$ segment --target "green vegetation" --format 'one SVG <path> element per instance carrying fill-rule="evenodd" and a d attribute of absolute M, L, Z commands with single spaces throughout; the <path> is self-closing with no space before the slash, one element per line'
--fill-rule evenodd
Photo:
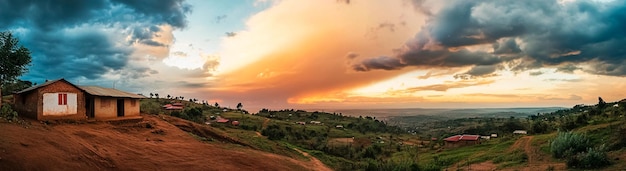
<path fill-rule="evenodd" d="M 13 84 L 19 76 L 28 71 L 27 67 L 31 62 L 31 56 L 29 50 L 23 46 L 19 46 L 19 40 L 13 36 L 11 32 L 0 32 L 0 90 L 4 88 L 8 84 Z M 0 105 L 2 105 L 2 101 L 0 99 Z M 2 93 L 0 93 L 0 97 L 2 97 Z"/>
<path fill-rule="evenodd" d="M 178 111 L 168 111 L 161 109 L 164 104 L 183 101 L 174 99 L 146 99 L 142 101 L 141 112 L 166 114 L 196 122 L 214 128 L 256 149 L 287 156 L 303 158 L 295 149 L 304 151 L 317 158 L 327 165 L 337 170 L 439 170 L 468 167 L 472 164 L 490 161 L 499 168 L 524 167 L 529 161 L 530 155 L 541 158 L 546 157 L 549 162 L 564 162 L 571 168 L 585 169 L 606 167 L 611 164 L 608 159 L 615 155 L 621 155 L 613 151 L 622 151 L 626 141 L 626 129 L 623 117 L 626 108 L 616 103 L 602 103 L 592 106 L 578 105 L 571 109 L 565 109 L 550 113 L 541 113 L 518 118 L 514 116 L 505 117 L 443 118 L 432 118 L 432 122 L 419 125 L 411 125 L 410 119 L 405 122 L 379 120 L 371 116 L 355 117 L 345 116 L 341 113 L 311 112 L 291 109 L 274 111 L 266 109 L 261 110 L 256 114 L 249 114 L 244 110 L 220 108 L 218 104 L 183 102 L 186 110 Z M 498 134 L 498 138 L 482 140 L 480 144 L 455 148 L 447 148 L 441 138 L 462 133 L 485 135 Z M 529 144 L 520 144 L 523 136 L 513 135 L 513 130 L 528 130 L 535 138 L 526 138 Z M 215 118 L 230 119 L 229 123 L 215 123 Z M 537 154 L 529 154 L 529 145 Z M 213 143 L 200 137 L 196 139 Z M 602 146 L 593 146 L 593 144 L 607 144 Z M 567 130 L 568 132 L 557 132 L 557 130 Z M 238 125 L 230 124 L 236 120 Z M 556 169 L 552 166 L 546 169 Z"/>
<path fill-rule="evenodd" d="M 576 168 L 584 168 L 586 169 L 603 167 L 611 164 L 606 153 L 604 144 L 598 147 L 593 147 L 589 138 L 584 135 L 576 133 L 570 132 L 560 132 L 551 144 L 551 149 L 552 155 L 556 158 L 566 159 L 568 166 Z"/>
<path fill-rule="evenodd" d="M 10 105 L 6 104 L 2 104 L 0 111 L 0 118 L 3 119 L 4 119 L 10 122 L 18 121 L 18 113 L 12 109 Z"/>

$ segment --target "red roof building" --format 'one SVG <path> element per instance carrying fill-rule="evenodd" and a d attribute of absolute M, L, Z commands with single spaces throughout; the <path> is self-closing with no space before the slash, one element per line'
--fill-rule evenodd
<path fill-rule="evenodd" d="M 469 145 L 480 144 L 480 135 L 467 135 L 463 134 L 465 135 L 457 135 L 446 138 L 444 140 L 446 143 L 446 147 L 457 147 Z"/>
<path fill-rule="evenodd" d="M 182 110 L 183 108 L 183 106 L 181 105 L 177 105 L 176 103 L 174 104 L 167 104 L 162 107 L 166 110 Z"/>

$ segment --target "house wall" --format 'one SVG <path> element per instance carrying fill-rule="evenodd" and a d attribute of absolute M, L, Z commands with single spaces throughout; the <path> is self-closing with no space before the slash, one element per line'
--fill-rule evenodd
<path fill-rule="evenodd" d="M 101 97 L 98 96 L 94 97 L 94 118 L 98 119 L 102 119 L 113 118 L 117 117 L 117 98 L 107 97 Z"/>
<path fill-rule="evenodd" d="M 126 99 L 125 100 L 125 116 L 140 116 L 140 100 L 138 99 L 132 99 L 128 98 Z"/>
<path fill-rule="evenodd" d="M 453 148 L 467 146 L 473 145 L 480 144 L 480 142 L 479 140 L 473 141 L 467 141 L 461 140 L 463 141 L 455 141 L 457 142 L 451 141 L 446 141 L 445 143 L 445 147 L 449 148 Z"/>
<path fill-rule="evenodd" d="M 21 116 L 25 116 L 30 118 L 37 119 L 37 112 L 39 101 L 38 103 L 39 98 L 37 96 L 37 91 L 31 91 L 33 92 L 29 92 L 20 94 L 14 94 L 14 102 L 15 108 L 19 115 Z"/>
<path fill-rule="evenodd" d="M 38 100 L 37 105 L 37 118 L 35 119 L 42 120 L 55 120 L 62 119 L 79 120 L 83 120 L 87 118 L 86 114 L 84 93 L 79 89 L 74 86 L 63 81 L 58 81 L 43 87 L 41 87 L 36 90 L 32 90 L 37 92 L 37 96 Z M 72 112 L 75 114 L 51 115 L 44 115 L 44 106 L 43 102 L 44 94 L 49 93 L 58 93 L 60 92 L 76 94 L 76 112 Z M 68 104 L 70 99 L 68 94 Z M 58 106 L 58 100 L 57 103 Z"/>
<path fill-rule="evenodd" d="M 57 115 L 55 116 L 72 115 L 77 114 L 77 93 L 59 92 L 57 93 L 43 93 L 43 111 L 42 115 L 46 116 L 47 115 Z M 65 104 L 59 104 L 60 102 Z"/>

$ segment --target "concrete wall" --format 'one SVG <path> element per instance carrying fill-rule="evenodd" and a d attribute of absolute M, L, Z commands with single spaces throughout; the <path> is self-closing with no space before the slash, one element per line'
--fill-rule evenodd
<path fill-rule="evenodd" d="M 118 117 L 117 114 L 117 99 L 124 99 L 124 117 L 133 116 L 140 116 L 140 103 L 139 99 L 121 98 L 106 97 L 102 97 L 96 96 L 94 99 L 95 105 L 94 103 L 95 118 L 100 120 L 114 118 Z M 133 101 L 135 101 L 133 106 Z"/>
<path fill-rule="evenodd" d="M 95 104 L 94 105 L 94 117 L 97 119 L 102 119 L 113 118 L 117 117 L 117 98 L 96 96 L 94 99 Z"/>
<path fill-rule="evenodd" d="M 128 98 L 126 99 L 125 100 L 125 116 L 140 116 L 140 100 L 138 99 L 132 99 Z M 134 104 L 134 106 L 132 105 Z M 133 102 L 134 100 L 134 103 Z"/>
<path fill-rule="evenodd" d="M 42 115 L 46 116 L 47 115 L 54 115 L 58 116 L 67 115 L 72 115 L 77 114 L 77 94 L 75 93 L 60 92 L 56 93 L 44 93 L 43 96 L 43 111 Z M 59 104 L 59 101 L 66 102 L 66 104 Z M 59 97 L 59 95 L 66 95 L 63 97 Z M 67 98 L 65 99 L 62 98 Z"/>
<path fill-rule="evenodd" d="M 85 101 L 85 97 L 83 91 L 72 85 L 66 82 L 62 81 L 58 81 L 33 91 L 38 91 L 38 99 L 37 120 L 53 120 L 62 119 L 79 120 L 83 120 L 87 118 L 86 114 Z M 43 98 L 44 94 L 49 93 L 59 93 L 59 92 L 76 94 L 76 110 L 75 114 L 57 115 L 44 115 L 44 109 Z M 68 105 L 70 99 L 68 94 Z M 58 101 L 56 103 L 58 106 Z"/>

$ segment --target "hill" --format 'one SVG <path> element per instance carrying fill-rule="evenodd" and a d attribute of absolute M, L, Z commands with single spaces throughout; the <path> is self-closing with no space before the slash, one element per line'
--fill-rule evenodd
<path fill-rule="evenodd" d="M 25 120 L 19 123 L 0 122 L 0 170 L 190 170 L 306 170 L 317 165 L 311 161 L 307 161 L 306 157 L 296 155 L 292 156 L 285 156 L 257 150 L 235 140 L 227 140 L 228 136 L 220 136 L 220 132 L 207 127 L 184 120 L 164 115 L 142 115 L 145 120 L 138 122 L 68 122 L 46 123 L 30 120 Z M 191 132 L 195 132 L 205 137 L 184 131 L 183 128 Z"/>

